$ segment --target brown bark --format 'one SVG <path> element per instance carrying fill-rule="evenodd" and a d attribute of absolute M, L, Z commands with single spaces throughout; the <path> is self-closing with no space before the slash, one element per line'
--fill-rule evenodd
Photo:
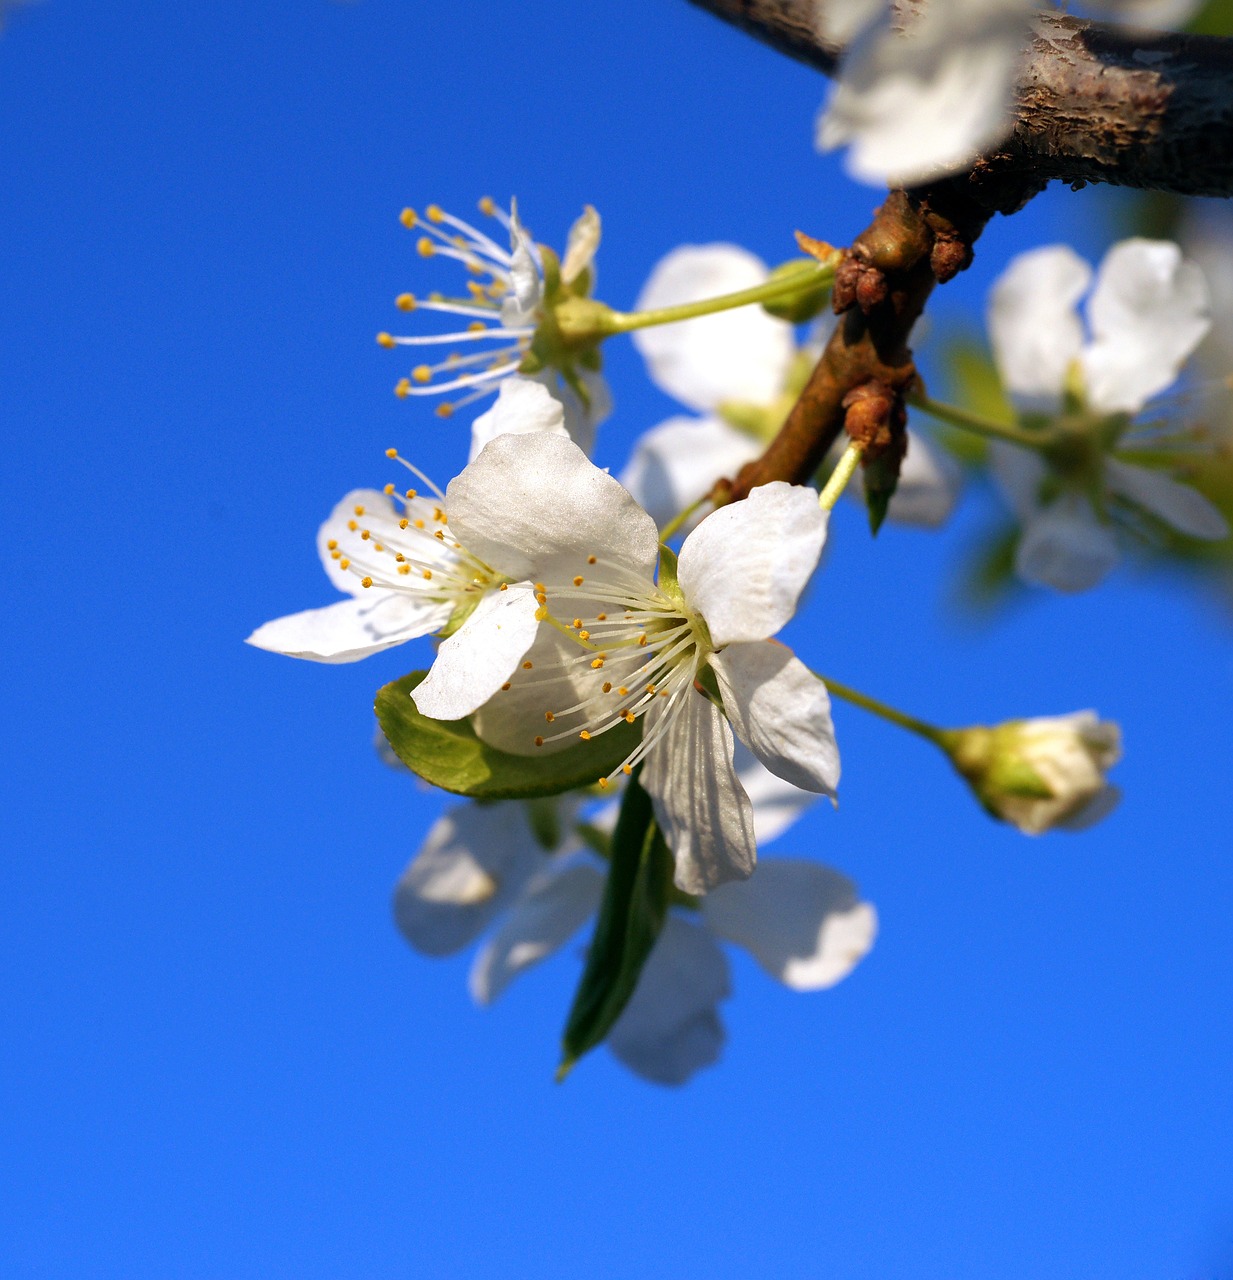
<path fill-rule="evenodd" d="M 1098 181 L 1188 195 L 1233 196 L 1233 40 L 1221 37 L 1139 33 L 1058 15 L 1041 15 L 1017 83 L 1013 127 L 1007 142 L 980 161 L 978 173 L 1072 182 Z M 691 0 L 695 4 L 744 29 L 775 48 L 828 74 L 835 70 L 839 50 L 819 39 L 814 29 L 815 0 Z"/>

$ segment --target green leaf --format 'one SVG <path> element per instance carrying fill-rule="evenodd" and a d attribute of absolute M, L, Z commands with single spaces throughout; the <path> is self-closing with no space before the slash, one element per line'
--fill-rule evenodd
<path fill-rule="evenodd" d="M 890 502 L 897 487 L 899 477 L 900 459 L 888 453 L 874 459 L 863 468 L 863 478 L 866 504 L 871 531 L 876 536 L 886 517 Z"/>
<path fill-rule="evenodd" d="M 399 759 L 423 779 L 446 790 L 481 800 L 532 799 L 592 785 L 616 771 L 639 742 L 641 722 L 633 726 L 622 723 L 591 739 L 558 751 L 532 755 L 517 755 L 500 750 L 478 739 L 469 720 L 443 721 L 420 715 L 409 693 L 428 675 L 418 670 L 384 687 L 377 694 L 375 708 L 382 730 Z"/>
<path fill-rule="evenodd" d="M 586 1052 L 602 1043 L 628 1003 L 661 930 L 672 895 L 674 860 L 655 822 L 651 798 L 639 783 L 640 766 L 628 782 L 612 840 L 610 870 L 585 966 L 567 1021 L 557 1077 L 560 1081 Z"/>
<path fill-rule="evenodd" d="M 762 304 L 764 311 L 777 318 L 796 324 L 805 323 L 820 314 L 829 302 L 833 279 L 833 272 L 815 274 L 807 272 L 802 272 L 802 268 L 817 264 L 812 258 L 791 259 L 770 271 L 769 279 L 790 278 L 799 274 L 804 274 L 800 289 Z"/>

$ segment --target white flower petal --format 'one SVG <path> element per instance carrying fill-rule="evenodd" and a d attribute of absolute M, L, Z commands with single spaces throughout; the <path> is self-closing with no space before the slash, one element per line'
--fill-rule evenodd
<path fill-rule="evenodd" d="M 608 1049 L 628 1068 L 647 1079 L 660 1084 L 677 1085 L 685 1083 L 696 1071 L 715 1062 L 722 1048 L 725 1033 L 717 1011 L 718 1002 L 728 997 L 731 990 L 726 956 L 705 929 L 670 915 L 644 968 L 636 990 L 608 1036 Z"/>
<path fill-rule="evenodd" d="M 708 699 L 691 689 L 682 694 L 683 704 L 672 709 L 670 726 L 648 755 L 640 782 L 653 797 L 656 816 L 666 841 L 676 857 L 675 884 L 686 893 L 701 894 L 728 880 L 748 878 L 756 862 L 752 808 L 733 767 L 733 736 L 726 719 Z M 655 733 L 663 712 L 657 699 L 645 716 L 644 735 Z"/>
<path fill-rule="evenodd" d="M 345 544 L 354 542 L 354 535 L 348 527 L 357 520 L 356 507 L 362 508 L 380 521 L 397 520 L 401 513 L 382 491 L 359 489 L 347 493 L 335 506 L 330 515 L 320 526 L 317 536 L 317 549 L 323 566 L 332 584 L 343 593 L 359 598 L 369 596 L 372 590 L 361 587 L 361 575 L 342 568 L 334 557 L 328 544 L 332 541 Z"/>
<path fill-rule="evenodd" d="M 1025 581 L 1069 593 L 1084 591 L 1098 585 L 1119 561 L 1120 553 L 1112 530 L 1098 519 L 1088 499 L 1080 494 L 1070 493 L 1062 495 L 1049 506 L 1040 510 L 1025 526 L 1017 549 L 1015 562 L 1016 572 Z"/>
<path fill-rule="evenodd" d="M 1106 458 L 1104 476 L 1110 489 L 1144 508 L 1180 532 L 1193 538 L 1217 541 L 1227 538 L 1230 533 L 1229 525 L 1221 512 L 1207 497 L 1191 486 L 1180 482 L 1159 471 L 1125 463 L 1113 458 Z"/>
<path fill-rule="evenodd" d="M 561 280 L 567 284 L 572 283 L 583 271 L 591 266 L 601 241 L 601 222 L 599 214 L 593 206 L 587 205 L 569 231 L 565 253 L 561 263 Z"/>
<path fill-rule="evenodd" d="M 763 859 L 750 881 L 719 887 L 702 900 L 703 917 L 714 932 L 749 951 L 767 973 L 795 990 L 815 990 L 830 987 L 841 981 L 870 950 L 877 932 L 877 915 L 871 903 L 859 901 L 855 884 L 837 871 L 813 862 L 803 860 Z"/>
<path fill-rule="evenodd" d="M 481 1005 L 489 1004 L 502 994 L 515 977 L 564 945 L 598 908 L 604 890 L 604 875 L 589 863 L 578 861 L 565 865 L 546 868 L 530 883 L 505 920 L 476 956 L 469 977 L 469 989 L 474 1000 Z"/>
<path fill-rule="evenodd" d="M 303 611 L 266 622 L 248 637 L 246 642 L 264 650 L 324 663 L 350 663 L 441 629 L 451 617 L 451 605 L 421 600 L 406 594 L 373 588 L 364 592 L 363 598 L 345 600 L 320 608 Z"/>
<path fill-rule="evenodd" d="M 897 487 L 888 507 L 887 516 L 892 522 L 932 529 L 939 528 L 948 520 L 957 502 L 962 479 L 961 469 L 955 459 L 932 444 L 922 434 L 908 430 L 908 450 L 902 465 Z"/>
<path fill-rule="evenodd" d="M 1020 522 L 1026 524 L 1035 517 L 1040 507 L 1041 486 L 1047 474 L 1047 467 L 1038 453 L 1028 449 L 997 441 L 990 443 L 988 456 L 991 474 Z"/>
<path fill-rule="evenodd" d="M 510 231 L 512 258 L 510 269 L 511 291 L 502 302 L 501 316 L 503 325 L 509 329 L 536 323 L 538 306 L 542 300 L 543 288 L 539 267 L 539 255 L 530 236 L 519 220 L 516 205 L 512 205 Z"/>
<path fill-rule="evenodd" d="M 473 424 L 469 461 L 474 461 L 488 441 L 502 434 L 526 434 L 545 432 L 563 436 L 567 435 L 564 406 L 543 383 L 514 375 L 502 381 L 497 399 L 490 409 L 476 418 Z"/>
<path fill-rule="evenodd" d="M 421 848 L 405 869 L 394 890 L 393 909 L 398 927 L 412 946 L 427 955 L 447 955 L 468 945 L 519 892 L 544 859 L 519 803 L 508 802 L 491 805 L 463 804 L 448 809 L 432 826 Z"/>
<path fill-rule="evenodd" d="M 564 425 L 569 436 L 589 457 L 593 451 L 597 427 L 610 416 L 613 406 L 612 396 L 606 381 L 599 372 L 578 369 L 578 377 L 588 395 L 588 403 L 584 403 L 572 386 L 561 377 L 556 370 L 549 368 L 536 376 L 563 405 L 565 413 Z"/>
<path fill-rule="evenodd" d="M 1094 339 L 1082 357 L 1088 403 L 1102 412 L 1137 412 L 1149 398 L 1171 385 L 1185 362 L 1211 327 L 1210 300 L 1205 280 L 1197 264 L 1183 259 L 1180 248 L 1171 242 L 1132 238 L 1114 245 L 1103 259 L 1087 309 Z"/>
<path fill-rule="evenodd" d="M 948 0 L 926 7 L 904 33 L 890 17 L 867 30 L 849 49 L 826 110 L 818 120 L 817 145 L 824 150 L 851 143 L 847 166 L 855 177 L 880 185 L 911 185 L 966 167 L 982 151 L 1002 140 L 1008 130 L 1013 76 L 1029 33 L 1027 0 Z"/>
<path fill-rule="evenodd" d="M 662 390 L 694 409 L 708 410 L 729 399 L 765 405 L 780 394 L 795 350 L 792 326 L 751 305 L 672 324 L 636 330 L 632 339 L 647 362 L 650 377 Z M 719 244 L 681 246 L 668 254 L 655 267 L 636 303 L 638 311 L 687 303 L 755 287 L 767 279 L 767 268 L 759 258 L 736 245 Z"/>
<path fill-rule="evenodd" d="M 1116 809 L 1122 798 L 1122 790 L 1114 784 L 1106 784 L 1097 794 L 1075 813 L 1055 823 L 1052 829 L 1077 833 L 1088 829 L 1106 818 Z"/>
<path fill-rule="evenodd" d="M 831 717 L 829 696 L 824 686 L 787 647 L 771 640 L 732 644 L 710 659 L 718 680 L 726 714 L 736 734 L 771 772 L 802 789 L 834 796 L 840 777 L 839 755 Z"/>
<path fill-rule="evenodd" d="M 795 822 L 818 798 L 818 794 L 795 786 L 774 774 L 763 765 L 739 739 L 734 747 L 734 763 L 738 778 L 752 805 L 755 837 L 758 848 L 768 844 Z"/>
<path fill-rule="evenodd" d="M 661 528 L 683 510 L 705 496 L 720 478 L 733 475 L 747 462 L 759 456 L 763 448 L 757 440 L 713 417 L 696 418 L 679 416 L 667 420 L 644 433 L 637 442 L 629 462 L 619 478 Z"/>
<path fill-rule="evenodd" d="M 1041 247 L 1016 256 L 997 280 L 991 292 L 987 320 L 995 358 L 1003 384 L 1022 408 L 1050 412 L 1058 408 L 1068 368 L 1080 356 L 1085 338 L 1076 306 L 1091 282 L 1091 267 L 1066 245 Z"/>
<path fill-rule="evenodd" d="M 427 677 L 410 695 L 421 714 L 442 720 L 458 720 L 474 712 L 496 694 L 510 678 L 534 641 L 540 625 L 535 616 L 538 606 L 531 588 L 523 584 L 488 593 L 458 631 L 443 641 Z"/>
<path fill-rule="evenodd" d="M 499 436 L 486 445 L 479 457 L 448 485 L 446 506 L 453 531 L 469 552 L 514 580 L 535 579 L 542 567 L 559 557 L 600 556 L 629 566 L 634 571 L 650 575 L 658 558 L 658 532 L 654 522 L 615 479 L 592 464 L 575 444 L 554 434 L 540 433 L 521 436 Z"/>
<path fill-rule="evenodd" d="M 801 593 L 817 565 L 826 536 L 828 514 L 819 507 L 817 493 L 810 488 L 777 481 L 754 489 L 746 499 L 721 508 L 702 522 L 685 540 L 679 559 L 679 581 L 688 604 L 704 617 L 716 648 L 735 641 L 763 639 L 775 634 L 793 615 Z"/>

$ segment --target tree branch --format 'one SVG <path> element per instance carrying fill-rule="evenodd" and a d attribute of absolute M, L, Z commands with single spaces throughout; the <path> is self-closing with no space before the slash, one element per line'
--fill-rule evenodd
<path fill-rule="evenodd" d="M 978 161 L 975 176 L 1108 183 L 1190 195 L 1233 196 L 1233 40 L 1224 37 L 1139 33 L 1053 14 L 1041 14 L 1016 87 L 1013 127 L 1006 143 Z M 691 0 L 695 4 L 740 27 L 775 48 L 828 74 L 834 72 L 839 50 L 823 41 L 815 31 L 815 0 Z"/>

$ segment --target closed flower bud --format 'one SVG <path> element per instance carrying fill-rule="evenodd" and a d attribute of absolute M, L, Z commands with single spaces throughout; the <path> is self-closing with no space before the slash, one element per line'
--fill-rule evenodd
<path fill-rule="evenodd" d="M 1121 756 L 1120 730 L 1115 723 L 1100 720 L 1093 711 L 1083 711 L 1060 717 L 1012 721 L 990 728 L 981 726 L 944 732 L 940 741 L 958 772 L 966 779 L 988 813 L 1028 834 L 1040 834 L 1055 828 L 1076 830 L 1086 827 L 1106 816 L 1116 804 L 1121 793 L 1105 781 L 1105 773 Z"/>

